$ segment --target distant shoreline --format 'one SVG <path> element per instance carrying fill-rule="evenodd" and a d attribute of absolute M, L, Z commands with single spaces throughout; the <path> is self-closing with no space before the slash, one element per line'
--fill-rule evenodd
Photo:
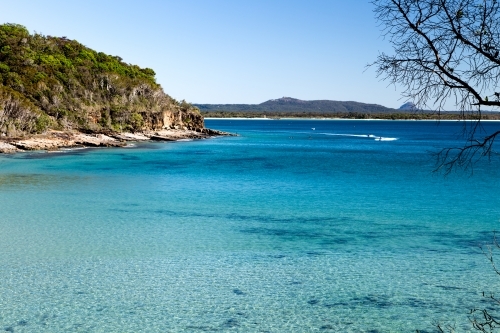
<path fill-rule="evenodd" d="M 451 116 L 443 117 L 409 118 L 411 117 L 406 118 L 388 117 L 382 118 L 378 117 L 374 118 L 368 117 L 359 118 L 337 117 L 270 117 L 262 117 L 258 116 L 252 117 L 226 117 L 228 116 L 214 117 L 210 116 L 208 117 L 204 116 L 204 120 L 215 120 L 219 119 L 223 120 L 355 120 L 378 121 L 382 120 L 399 121 L 479 121 L 500 121 L 500 115 L 489 116 L 484 114 L 481 119 L 469 117 L 464 119 L 464 118 L 457 115 L 456 117 L 449 117 Z"/>
<path fill-rule="evenodd" d="M 455 122 L 466 121 L 471 122 L 480 120 L 482 122 L 500 122 L 500 117 L 497 119 L 463 119 L 459 118 L 453 119 L 424 119 L 410 118 L 400 119 L 368 118 L 349 118 L 327 117 L 288 117 L 276 118 L 254 117 L 204 117 L 205 120 L 260 120 L 265 121 L 294 120 L 319 120 L 352 121 L 432 121 Z"/>
<path fill-rule="evenodd" d="M 446 120 L 478 120 L 485 121 L 489 120 L 500 121 L 500 112 L 482 112 L 480 117 L 475 113 L 445 112 L 438 113 L 436 112 L 427 112 L 423 111 L 419 112 L 375 112 L 371 113 L 361 112 L 313 112 L 297 112 L 275 111 L 252 112 L 236 111 L 200 111 L 201 115 L 206 119 L 269 119 L 273 120 L 284 119 L 327 119 L 350 120 L 437 120 L 441 121 Z"/>

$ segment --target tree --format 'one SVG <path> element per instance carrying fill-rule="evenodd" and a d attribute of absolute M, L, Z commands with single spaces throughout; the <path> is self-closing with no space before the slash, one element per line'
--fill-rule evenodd
<path fill-rule="evenodd" d="M 421 109 L 436 109 L 441 112 L 449 102 L 453 103 L 464 119 L 473 119 L 477 120 L 466 132 L 466 143 L 463 147 L 443 149 L 438 155 L 438 168 L 444 168 L 445 172 L 451 172 L 454 167 L 471 167 L 478 158 L 491 157 L 496 138 L 500 136 L 500 129 L 492 133 L 482 134 L 479 130 L 482 108 L 497 110 L 500 106 L 500 0 L 372 0 L 376 17 L 382 28 L 383 34 L 393 46 L 394 55 L 382 53 L 372 65 L 377 67 L 377 76 L 403 88 L 403 97 L 413 101 Z M 474 329 L 481 332 L 493 332 L 500 331 L 500 314 L 493 308 L 472 309 L 469 318 Z M 485 252 L 496 273 L 500 275 L 500 271 L 495 264 L 492 250 L 500 248 L 500 244 L 495 237 L 493 245 Z M 483 295 L 495 305 L 500 307 L 500 300 L 493 295 Z M 454 328 L 437 325 L 438 332 L 454 332 Z"/>
<path fill-rule="evenodd" d="M 498 315 L 498 309 L 495 314 L 491 309 L 471 309 L 470 316 L 470 320 L 474 328 L 479 331 L 485 333 L 489 333 L 494 332 L 500 330 L 500 318 Z M 500 244 L 496 236 L 496 233 L 494 233 L 494 239 L 493 244 L 482 250 L 486 256 L 490 262 L 496 274 L 500 276 L 500 271 L 496 264 L 494 257 L 493 252 L 500 249 Z M 493 294 L 485 295 L 483 291 L 483 297 L 487 297 L 493 306 L 500 306 L 500 299 Z"/>
<path fill-rule="evenodd" d="M 490 304 L 490 307 L 481 309 L 479 308 L 470 309 L 469 318 L 474 330 L 485 333 L 500 332 L 500 315 L 498 308 L 500 305 L 500 299 L 493 294 L 486 295 L 483 291 L 483 297 L 485 297 L 485 301 Z M 496 274 L 500 276 L 500 270 L 497 265 L 494 258 L 494 252 L 500 250 L 500 243 L 495 232 L 493 243 L 482 249 L 485 255 L 490 262 Z M 438 324 L 437 325 L 438 332 L 442 333 L 449 332 L 451 333 L 456 332 L 454 327 Z"/>
<path fill-rule="evenodd" d="M 482 108 L 486 107 L 495 110 L 500 106 L 500 11 L 500 1 L 496 0 L 373 0 L 374 12 L 383 30 L 383 34 L 393 46 L 394 55 L 381 53 L 373 64 L 377 69 L 377 76 L 403 88 L 403 97 L 414 102 L 421 109 L 437 109 L 440 113 L 451 100 L 464 119 L 473 119 L 478 120 L 466 132 L 466 142 L 463 147 L 443 149 L 438 156 L 438 168 L 443 168 L 447 173 L 452 171 L 454 167 L 471 167 L 476 160 L 483 157 L 491 157 L 494 142 L 500 135 L 500 130 L 484 135 L 479 132 Z"/>

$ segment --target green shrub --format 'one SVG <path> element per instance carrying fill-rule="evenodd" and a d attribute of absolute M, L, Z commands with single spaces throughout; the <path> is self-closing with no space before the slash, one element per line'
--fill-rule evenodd
<path fill-rule="evenodd" d="M 61 62 L 55 57 L 52 55 L 40 54 L 38 58 L 39 65 L 40 64 L 47 65 L 54 68 L 61 66 Z"/>
<path fill-rule="evenodd" d="M 97 62 L 95 57 L 94 52 L 93 52 L 89 49 L 82 49 L 77 57 L 83 60 L 89 60 L 95 63 Z"/>
<path fill-rule="evenodd" d="M 143 68 L 145 69 L 141 69 L 141 72 L 148 76 L 153 77 L 155 77 L 156 74 L 154 70 L 150 68 Z"/>
<path fill-rule="evenodd" d="M 29 35 L 29 31 L 23 25 L 11 23 L 5 23 L 7 24 L 0 25 L 0 38 L 11 37 L 16 37 L 21 38 L 30 36 Z"/>
<path fill-rule="evenodd" d="M 39 72 L 33 77 L 32 83 L 37 83 L 42 80 L 48 77 L 47 76 L 45 73 Z"/>
<path fill-rule="evenodd" d="M 37 133 L 41 133 L 48 129 L 52 122 L 51 118 L 48 116 L 44 114 L 42 114 L 36 119 L 35 124 L 35 130 Z"/>
<path fill-rule="evenodd" d="M 11 47 L 8 45 L 3 46 L 0 50 L 0 54 L 1 53 L 5 55 L 10 53 L 11 51 Z"/>
<path fill-rule="evenodd" d="M 9 86 L 14 89 L 18 91 L 22 90 L 23 86 L 23 83 L 19 74 L 15 72 L 10 72 L 5 74 L 4 83 L 5 85 Z"/>
<path fill-rule="evenodd" d="M 131 125 L 134 130 L 140 130 L 142 127 L 144 123 L 143 118 L 140 114 L 136 113 L 132 113 L 130 117 L 130 121 Z"/>
<path fill-rule="evenodd" d="M 0 73 L 6 73 L 10 71 L 10 67 L 6 64 L 0 62 Z"/>

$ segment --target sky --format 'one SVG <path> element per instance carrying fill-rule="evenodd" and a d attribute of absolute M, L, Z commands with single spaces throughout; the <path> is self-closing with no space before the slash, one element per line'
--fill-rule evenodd
<path fill-rule="evenodd" d="M 81 1 L 59 0 L 0 0 L 0 23 L 17 23 L 26 26 L 30 32 L 75 39 L 94 50 L 121 57 L 125 62 L 155 69 L 157 80 L 168 94 L 178 100 L 184 99 L 192 103 L 227 104 L 240 103 L 257 104 L 268 100 L 286 96 L 306 100 L 338 100 L 380 104 L 388 107 L 397 108 L 406 102 L 400 95 L 401 91 L 376 77 L 375 69 L 366 67 L 382 52 L 391 53 L 391 47 L 384 39 L 372 11 L 374 6 L 367 0 L 203 0 L 91 0 Z"/>

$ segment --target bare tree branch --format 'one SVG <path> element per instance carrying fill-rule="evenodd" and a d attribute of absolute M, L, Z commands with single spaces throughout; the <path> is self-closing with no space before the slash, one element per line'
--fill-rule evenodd
<path fill-rule="evenodd" d="M 394 55 L 380 54 L 375 62 L 369 65 L 377 67 L 377 76 L 403 88 L 403 97 L 414 102 L 421 109 L 435 109 L 440 112 L 452 101 L 461 114 L 463 119 L 472 119 L 481 120 L 481 107 L 491 107 L 497 111 L 500 105 L 500 1 L 496 0 L 371 0 L 375 7 L 374 12 L 382 28 L 383 34 L 393 46 Z M 468 133 L 464 147 L 444 149 L 438 156 L 438 169 L 449 173 L 456 167 L 472 168 L 474 162 L 483 157 L 489 157 L 494 153 L 493 146 L 496 137 L 500 135 L 499 131 L 483 136 L 474 130 Z"/>

